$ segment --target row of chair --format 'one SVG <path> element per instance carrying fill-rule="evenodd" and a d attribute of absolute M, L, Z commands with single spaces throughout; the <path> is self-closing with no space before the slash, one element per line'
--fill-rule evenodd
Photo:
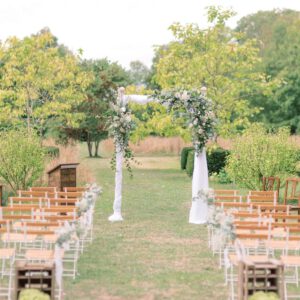
<path fill-rule="evenodd" d="M 238 262 L 242 259 L 252 260 L 254 262 L 265 262 L 271 258 L 278 258 L 285 267 L 284 292 L 283 291 L 284 299 L 289 299 L 294 296 L 298 299 L 300 295 L 291 295 L 287 288 L 288 284 L 299 284 L 298 268 L 300 267 L 300 218 L 297 208 L 289 205 L 278 205 L 276 201 L 267 201 L 268 197 L 274 200 L 274 197 L 259 191 L 252 191 L 246 198 L 245 203 L 237 199 L 238 191 L 228 191 L 226 192 L 222 191 L 214 191 L 214 201 L 213 208 L 222 213 L 231 217 L 235 238 L 235 243 L 227 239 L 224 244 L 220 243 L 221 238 L 217 235 L 219 230 L 209 225 L 209 245 L 215 253 L 219 253 L 219 262 L 220 266 L 224 266 L 225 274 L 225 282 L 229 285 L 230 299 L 237 299 L 236 291 Z M 292 267 L 292 277 L 287 275 Z M 254 197 L 260 197 L 264 199 L 252 198 Z M 278 193 L 272 191 L 273 195 Z"/>

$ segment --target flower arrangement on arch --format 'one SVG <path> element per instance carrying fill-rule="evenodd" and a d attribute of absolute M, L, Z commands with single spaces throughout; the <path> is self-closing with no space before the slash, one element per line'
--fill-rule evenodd
<path fill-rule="evenodd" d="M 169 111 L 173 109 L 181 111 L 182 109 L 186 109 L 180 115 L 188 118 L 188 123 L 187 127 L 191 130 L 192 134 L 192 139 L 195 150 L 199 154 L 205 146 L 207 142 L 214 134 L 214 128 L 216 123 L 216 119 L 215 115 L 213 111 L 213 105 L 211 100 L 202 95 L 200 91 L 195 89 L 189 91 L 183 90 L 178 90 L 164 91 L 155 96 L 161 103 L 167 105 Z"/>
<path fill-rule="evenodd" d="M 115 103 L 111 103 L 112 114 L 110 119 L 109 134 L 113 139 L 116 146 L 114 155 L 111 161 L 112 168 L 115 169 L 116 157 L 116 152 L 122 152 L 125 159 L 125 164 L 131 176 L 132 176 L 132 170 L 130 164 L 130 162 L 134 160 L 134 157 L 132 151 L 129 146 L 129 141 L 131 132 L 135 128 L 135 124 L 131 117 L 131 112 L 127 103 L 122 103 L 124 102 L 119 100 Z"/>

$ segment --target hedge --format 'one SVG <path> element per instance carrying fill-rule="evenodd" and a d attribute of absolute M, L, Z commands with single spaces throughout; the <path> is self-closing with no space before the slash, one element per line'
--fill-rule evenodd
<path fill-rule="evenodd" d="M 188 176 L 192 177 L 194 168 L 194 150 L 190 150 L 188 153 L 186 167 L 186 172 L 188 175 Z"/>
<path fill-rule="evenodd" d="M 225 168 L 227 156 L 229 155 L 230 151 L 226 150 L 222 148 L 217 148 L 217 149 L 210 151 L 207 154 L 207 161 L 209 173 L 209 175 L 215 173 L 219 174 L 221 170 Z"/>
<path fill-rule="evenodd" d="M 184 147 L 181 152 L 181 170 L 185 170 L 186 168 L 187 160 L 189 151 L 191 151 L 195 148 L 191 147 Z"/>
<path fill-rule="evenodd" d="M 218 148 L 216 149 L 208 152 L 207 155 L 207 160 L 209 175 L 215 173 L 219 174 L 221 170 L 223 170 L 226 164 L 226 160 L 228 155 L 231 152 L 222 148 Z M 186 147 L 182 149 L 181 156 L 181 169 L 186 169 L 187 174 L 191 177 L 193 173 L 194 151 L 192 147 Z"/>

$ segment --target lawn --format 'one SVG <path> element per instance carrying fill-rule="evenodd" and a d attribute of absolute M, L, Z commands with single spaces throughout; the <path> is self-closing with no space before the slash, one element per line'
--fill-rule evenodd
<path fill-rule="evenodd" d="M 207 246 L 207 234 L 206 227 L 199 225 L 192 225 L 188 223 L 188 215 L 191 198 L 191 179 L 183 172 L 178 169 L 179 163 L 177 157 L 144 157 L 139 159 L 142 163 L 134 172 L 134 176 L 131 180 L 126 172 L 124 177 L 123 194 L 123 212 L 124 222 L 111 224 L 106 220 L 112 211 L 112 205 L 114 194 L 114 173 L 109 169 L 109 159 L 93 159 L 83 158 L 81 163 L 88 165 L 103 188 L 103 195 L 97 204 L 95 216 L 94 242 L 81 257 L 79 263 L 79 275 L 75 281 L 67 280 L 65 286 L 66 300 L 107 299 L 202 299 L 223 300 L 227 298 L 227 291 L 224 285 L 223 272 L 218 268 L 217 258 L 212 256 Z"/>

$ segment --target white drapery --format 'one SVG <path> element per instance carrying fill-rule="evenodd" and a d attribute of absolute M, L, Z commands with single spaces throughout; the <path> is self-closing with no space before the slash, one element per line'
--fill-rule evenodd
<path fill-rule="evenodd" d="M 119 145 L 116 145 L 116 162 L 115 183 L 115 196 L 113 205 L 113 209 L 114 213 L 109 217 L 109 221 L 122 221 L 123 219 L 121 214 L 122 194 L 122 172 L 123 154 L 121 150 Z"/>
<path fill-rule="evenodd" d="M 208 206 L 207 202 L 203 199 L 198 197 L 199 190 L 204 189 L 208 189 L 209 185 L 208 176 L 208 171 L 205 148 L 203 148 L 202 152 L 198 154 L 195 151 L 194 163 L 194 167 L 192 183 L 192 205 L 190 210 L 189 219 L 189 223 L 196 224 L 205 224 L 207 221 Z"/>

